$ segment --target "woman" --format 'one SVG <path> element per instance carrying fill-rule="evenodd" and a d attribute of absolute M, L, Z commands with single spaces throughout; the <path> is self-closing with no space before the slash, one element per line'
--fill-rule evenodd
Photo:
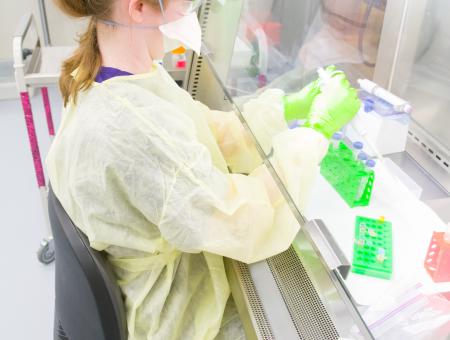
<path fill-rule="evenodd" d="M 230 295 L 222 255 L 249 263 L 280 253 L 289 246 L 299 228 L 290 218 L 289 211 L 260 166 L 257 170 L 258 158 L 241 125 L 232 113 L 212 111 L 194 100 L 173 81 L 163 68 L 152 61 L 163 58 L 166 36 L 160 26 L 183 20 L 195 8 L 190 1 L 168 0 L 163 3 L 155 0 L 58 0 L 59 5 L 67 14 L 77 17 L 91 17 L 88 31 L 81 37 L 79 49 L 64 65 L 60 85 L 65 105 L 63 120 L 47 158 L 47 165 L 52 188 L 73 221 L 88 237 L 93 248 L 106 252 L 117 276 L 126 303 L 129 339 L 213 339 L 217 337 L 236 339 L 244 337 L 237 315 L 228 301 Z M 330 95 L 331 90 L 319 89 L 315 84 L 314 93 L 325 92 L 314 98 L 301 95 L 295 100 L 286 101 L 291 111 L 313 111 L 320 103 L 322 113 L 309 115 L 309 128 L 304 129 L 307 142 L 294 150 L 294 156 L 305 147 L 316 150 L 315 166 L 328 145 L 327 136 L 351 118 L 354 113 L 338 115 L 328 107 L 342 107 L 345 103 Z M 284 118 L 284 93 L 273 91 L 250 103 L 248 107 L 273 108 L 270 114 L 272 120 L 278 120 L 281 136 L 289 135 Z M 352 100 L 354 95 L 340 75 L 336 75 L 345 88 L 340 95 Z M 239 172 L 254 172 L 249 176 L 229 174 L 227 166 Z"/>

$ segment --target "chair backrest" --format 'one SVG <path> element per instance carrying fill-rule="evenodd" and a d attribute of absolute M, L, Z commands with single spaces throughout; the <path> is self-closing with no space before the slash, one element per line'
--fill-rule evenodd
<path fill-rule="evenodd" d="M 122 296 L 110 267 L 103 254 L 90 248 L 88 240 L 84 234 L 75 226 L 50 188 L 49 197 L 49 211 L 55 246 L 55 319 L 54 340 L 123 340 L 127 339 L 126 320 Z"/>

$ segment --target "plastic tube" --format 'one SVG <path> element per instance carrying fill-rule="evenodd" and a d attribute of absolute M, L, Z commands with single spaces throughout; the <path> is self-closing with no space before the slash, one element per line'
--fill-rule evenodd
<path fill-rule="evenodd" d="M 317 72 L 321 80 L 325 82 L 331 79 L 331 76 L 326 72 L 324 68 L 318 68 Z"/>
<path fill-rule="evenodd" d="M 358 156 L 360 152 L 362 152 L 364 145 L 362 142 L 357 141 L 352 144 L 353 150 L 354 155 L 355 159 L 358 159 Z"/>
<path fill-rule="evenodd" d="M 377 97 L 382 99 L 387 102 L 393 106 L 395 111 L 400 112 L 404 112 L 410 114 L 412 111 L 412 106 L 406 101 L 400 98 L 371 81 L 367 79 L 359 79 L 358 82 L 361 88 L 367 92 Z"/>
<path fill-rule="evenodd" d="M 337 149 L 338 148 L 340 143 L 343 138 L 343 133 L 341 132 L 337 132 L 335 133 L 334 133 L 331 140 L 332 142 L 333 148 Z"/>
<path fill-rule="evenodd" d="M 444 242 L 445 242 L 449 244 L 450 244 L 450 223 L 448 223 L 447 226 L 447 230 L 444 235 Z"/>

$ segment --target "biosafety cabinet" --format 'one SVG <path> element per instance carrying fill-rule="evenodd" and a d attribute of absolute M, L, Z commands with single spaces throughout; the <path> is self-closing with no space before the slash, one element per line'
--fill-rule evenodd
<path fill-rule="evenodd" d="M 193 97 L 216 109 L 233 111 L 242 121 L 301 228 L 291 248 L 281 254 L 262 262 L 250 265 L 225 260 L 233 293 L 249 339 L 271 339 L 401 339 L 445 339 L 450 337 L 450 274 L 450 247 L 444 233 L 450 220 L 450 19 L 450 1 L 441 0 L 207 0 L 199 12 L 204 44 L 202 56 L 191 56 L 184 84 Z M 279 88 L 288 93 L 297 91 L 317 77 L 317 69 L 332 64 L 344 70 L 352 84 L 359 89 L 358 79 L 368 79 L 410 104 L 414 109 L 399 121 L 405 127 L 405 145 L 395 152 L 368 152 L 361 160 L 353 142 L 361 141 L 365 147 L 375 150 L 374 143 L 392 143 L 401 129 L 388 130 L 383 120 L 375 140 L 352 126 L 344 128 L 342 140 L 334 140 L 321 166 L 320 174 L 315 182 L 309 204 L 304 210 L 297 207 L 272 163 L 271 150 L 264 150 L 242 114 L 244 103 L 269 88 Z M 371 175 L 350 194 L 346 186 L 362 173 Z M 375 110 L 362 96 L 362 116 Z M 366 196 L 369 202 L 355 200 L 355 195 Z M 294 128 L 300 122 L 288 122 Z M 374 125 L 366 122 L 368 130 Z M 384 116 L 379 119 L 398 119 Z M 361 172 L 352 172 L 356 166 Z"/>

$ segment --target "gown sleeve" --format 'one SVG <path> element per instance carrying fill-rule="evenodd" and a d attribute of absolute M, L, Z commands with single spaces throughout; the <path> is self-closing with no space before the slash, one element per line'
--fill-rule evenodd
<path fill-rule="evenodd" d="M 256 262 L 281 252 L 288 248 L 298 231 L 298 224 L 290 216 L 285 207 L 276 204 L 268 189 L 260 170 L 251 176 L 236 174 L 225 174 L 217 169 L 212 163 L 209 150 L 197 140 L 194 125 L 179 112 L 168 105 L 155 106 L 133 112 L 120 128 L 110 129 L 113 134 L 109 136 L 107 150 L 101 151 L 110 154 L 111 164 L 106 164 L 106 168 L 98 171 L 107 171 L 103 182 L 116 187 L 123 197 L 150 222 L 158 227 L 164 239 L 181 251 L 194 253 L 204 251 L 224 256 L 248 263 Z"/>
<path fill-rule="evenodd" d="M 251 173 L 262 161 L 257 151 L 249 131 L 245 129 L 242 123 L 234 112 L 228 112 L 211 110 L 200 102 L 196 102 L 199 109 L 203 112 L 214 135 L 224 157 L 229 167 L 233 173 Z M 284 118 L 284 107 L 282 97 L 284 96 L 284 92 L 278 89 L 271 89 L 265 91 L 256 98 L 252 98 L 243 105 L 243 115 L 251 131 L 265 152 L 269 155 L 273 136 L 287 130 L 287 124 Z"/>

